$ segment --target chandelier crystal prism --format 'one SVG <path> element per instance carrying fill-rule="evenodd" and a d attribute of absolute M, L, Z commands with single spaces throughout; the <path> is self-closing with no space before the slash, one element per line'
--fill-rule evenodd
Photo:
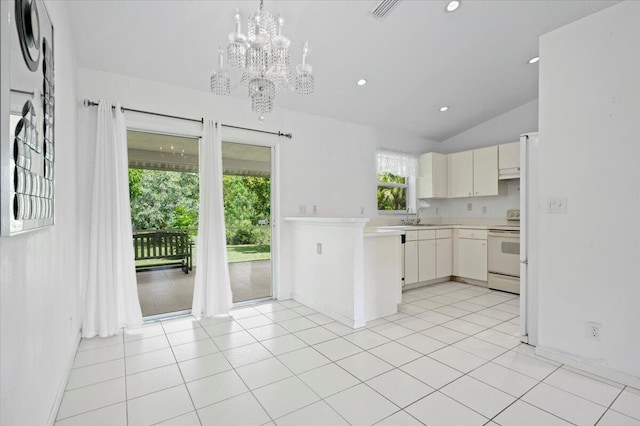
<path fill-rule="evenodd" d="M 281 14 L 276 20 L 272 14 L 264 10 L 264 2 L 261 0 L 259 8 L 249 16 L 248 22 L 247 35 L 242 34 L 240 13 L 237 9 L 234 16 L 236 29 L 228 35 L 229 43 L 226 49 L 227 64 L 240 72 L 240 85 L 247 87 L 252 109 L 259 117 L 261 121 L 273 110 L 276 89 L 290 89 L 301 95 L 311 95 L 314 91 L 314 79 L 311 66 L 306 62 L 309 53 L 308 42 L 304 44 L 301 64 L 297 65 L 295 79 L 292 77 L 290 50 L 291 41 L 281 33 L 285 21 Z M 222 96 L 229 95 L 231 91 L 230 79 L 223 62 L 223 52 L 221 47 L 218 52 L 218 67 L 211 77 L 211 91 L 216 95 Z"/>

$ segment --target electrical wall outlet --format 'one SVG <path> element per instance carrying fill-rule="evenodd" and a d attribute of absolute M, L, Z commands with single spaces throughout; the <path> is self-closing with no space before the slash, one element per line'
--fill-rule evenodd
<path fill-rule="evenodd" d="M 299 214 L 304 215 L 307 213 L 307 209 L 306 205 L 300 205 L 299 208 Z"/>
<path fill-rule="evenodd" d="M 470 211 L 472 210 L 472 203 L 468 202 L 470 203 L 467 203 L 467 210 Z"/>
<path fill-rule="evenodd" d="M 439 207 L 436 207 L 435 212 L 436 215 L 439 215 Z"/>
<path fill-rule="evenodd" d="M 547 213 L 556 214 L 567 214 L 567 204 L 568 200 L 567 197 L 560 197 L 558 198 L 549 198 L 547 204 Z"/>
<path fill-rule="evenodd" d="M 482 208 L 482 212 L 483 214 L 487 214 L 487 206 L 483 206 Z"/>
<path fill-rule="evenodd" d="M 318 213 L 318 210 L 317 205 L 313 205 L 312 209 L 312 213 L 315 217 Z"/>
<path fill-rule="evenodd" d="M 322 243 L 317 243 L 317 254 L 322 254 Z"/>
<path fill-rule="evenodd" d="M 601 341 L 602 339 L 603 328 L 601 323 L 598 323 L 590 321 L 586 323 L 586 328 L 585 333 L 587 338 L 598 341 Z"/>
<path fill-rule="evenodd" d="M 363 215 L 364 215 L 364 206 L 361 206 L 360 209 L 360 214 Z"/>

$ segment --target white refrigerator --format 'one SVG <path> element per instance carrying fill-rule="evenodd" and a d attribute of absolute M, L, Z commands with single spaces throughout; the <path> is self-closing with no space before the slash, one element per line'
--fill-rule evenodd
<path fill-rule="evenodd" d="M 520 241 L 520 328 L 521 341 L 537 347 L 538 339 L 538 287 L 537 282 L 538 262 L 538 223 L 539 205 L 538 196 L 538 152 L 539 140 L 538 133 L 528 133 L 521 135 L 520 144 Z"/>

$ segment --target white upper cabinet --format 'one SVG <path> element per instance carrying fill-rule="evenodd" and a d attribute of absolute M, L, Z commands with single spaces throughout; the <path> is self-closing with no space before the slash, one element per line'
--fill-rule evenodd
<path fill-rule="evenodd" d="M 447 155 L 448 165 L 448 197 L 453 198 L 468 197 L 473 196 L 474 185 L 473 178 L 474 180 L 473 166 L 474 162 L 473 151 L 465 151 Z"/>
<path fill-rule="evenodd" d="M 499 179 L 508 179 L 519 178 L 520 166 L 520 141 L 511 143 L 498 145 L 499 169 Z"/>
<path fill-rule="evenodd" d="M 473 196 L 493 196 L 498 195 L 498 146 L 491 146 L 484 148 L 473 150 Z"/>
<path fill-rule="evenodd" d="M 447 156 L 443 154 L 433 153 L 428 153 L 420 155 L 419 162 L 419 176 L 417 180 L 417 198 L 421 199 L 448 198 Z"/>

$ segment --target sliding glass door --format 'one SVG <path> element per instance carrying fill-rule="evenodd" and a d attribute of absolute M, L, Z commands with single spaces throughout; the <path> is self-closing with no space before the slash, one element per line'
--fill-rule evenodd
<path fill-rule="evenodd" d="M 271 147 L 228 142 L 222 142 L 224 201 L 227 247 L 230 277 L 234 303 L 269 298 L 273 295 L 272 287 L 271 200 L 272 187 L 271 170 Z"/>
<path fill-rule="evenodd" d="M 144 317 L 189 312 L 192 306 L 195 270 L 196 249 L 195 242 L 197 237 L 199 200 L 198 143 L 197 138 L 145 132 L 128 130 L 129 181 L 138 295 Z"/>

